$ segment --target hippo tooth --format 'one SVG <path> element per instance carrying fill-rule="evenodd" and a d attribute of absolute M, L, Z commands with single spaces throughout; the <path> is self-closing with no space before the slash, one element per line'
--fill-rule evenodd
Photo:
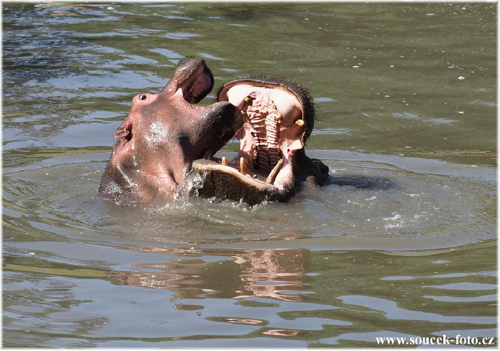
<path fill-rule="evenodd" d="M 275 120 L 278 121 L 282 120 L 283 118 L 283 116 L 278 112 L 275 117 Z"/>
<path fill-rule="evenodd" d="M 248 96 L 244 98 L 244 101 L 247 103 L 251 103 L 252 101 L 251 97 L 249 96 Z"/>
<path fill-rule="evenodd" d="M 248 170 L 247 166 L 243 157 L 241 157 L 240 160 L 240 172 L 244 175 L 248 174 Z"/>
<path fill-rule="evenodd" d="M 241 113 L 244 117 L 246 115 L 246 111 L 242 110 L 240 110 Z"/>
<path fill-rule="evenodd" d="M 224 157 L 226 156 L 222 157 L 222 161 L 221 162 L 223 166 L 229 166 L 229 163 L 226 157 Z"/>
<path fill-rule="evenodd" d="M 266 181 L 267 184 L 273 184 L 276 179 L 276 178 L 284 163 L 284 159 L 280 159 L 274 168 L 272 169 L 267 178 Z"/>
<path fill-rule="evenodd" d="M 295 120 L 295 124 L 299 126 L 303 126 L 304 124 L 304 120 L 300 119 L 299 118 L 296 122 Z"/>

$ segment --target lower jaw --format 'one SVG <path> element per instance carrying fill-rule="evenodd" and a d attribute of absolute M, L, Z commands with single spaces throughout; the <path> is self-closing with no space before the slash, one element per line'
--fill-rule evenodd
<path fill-rule="evenodd" d="M 260 172 L 256 172 L 250 169 L 246 170 L 240 170 L 234 167 L 228 165 L 224 165 L 222 159 L 212 158 L 211 160 L 201 159 L 194 161 L 191 168 L 196 172 L 205 175 L 204 184 L 198 191 L 201 196 L 238 201 L 242 200 L 250 205 L 258 204 L 266 200 L 279 200 L 283 195 L 285 191 L 285 187 L 277 182 L 270 182 L 268 178 L 272 176 L 275 180 L 280 172 L 287 172 L 282 168 L 288 168 L 283 165 L 285 161 L 281 161 L 281 168 L 277 167 L 274 170 L 276 174 L 264 175 Z"/>

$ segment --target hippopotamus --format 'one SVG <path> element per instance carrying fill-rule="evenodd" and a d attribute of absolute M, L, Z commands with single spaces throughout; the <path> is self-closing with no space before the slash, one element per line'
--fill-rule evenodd
<path fill-rule="evenodd" d="M 198 184 L 196 188 L 191 188 L 187 193 L 245 202 L 252 205 L 268 200 L 286 201 L 298 191 L 304 182 L 322 186 L 328 182 L 328 167 L 318 160 L 309 158 L 305 153 L 304 145 L 314 126 L 314 102 L 306 88 L 287 80 L 267 77 L 250 77 L 237 79 L 222 86 L 218 92 L 216 102 L 210 105 L 196 105 L 213 89 L 214 77 L 203 59 L 196 58 L 185 58 L 180 61 L 171 79 L 159 94 L 138 94 L 133 98 L 130 113 L 114 133 L 116 140 L 112 153 L 102 176 L 98 193 L 120 205 L 161 205 L 174 202 L 178 199 L 180 191 L 186 188 L 187 176 L 201 176 L 202 182 L 191 182 Z M 240 149 L 237 156 L 230 161 L 212 156 L 234 137 L 240 139 Z"/>
<path fill-rule="evenodd" d="M 193 169 L 206 176 L 203 186 L 198 192 L 202 196 L 244 201 L 251 205 L 267 200 L 285 201 L 298 192 L 304 182 L 320 186 L 329 183 L 329 169 L 321 160 L 309 158 L 305 152 L 305 143 L 314 128 L 315 108 L 313 99 L 305 87 L 285 79 L 273 77 L 243 77 L 223 85 L 217 93 L 217 102 L 228 101 L 239 109 L 244 118 L 243 127 L 235 134 L 240 141 L 240 149 L 236 157 L 229 162 L 225 157 L 218 161 L 198 160 L 193 163 Z"/>
<path fill-rule="evenodd" d="M 171 79 L 161 92 L 157 94 L 142 93 L 133 98 L 130 112 L 119 128 L 114 133 L 116 140 L 112 153 L 102 176 L 98 193 L 120 205 L 146 205 L 171 203 L 175 201 L 178 191 L 183 185 L 186 173 L 190 171 L 193 161 L 202 158 L 209 158 L 227 143 L 243 125 L 243 119 L 239 110 L 228 101 L 221 101 L 205 106 L 195 105 L 200 101 L 212 90 L 214 83 L 213 75 L 204 60 L 196 58 L 185 58 L 180 61 Z"/>

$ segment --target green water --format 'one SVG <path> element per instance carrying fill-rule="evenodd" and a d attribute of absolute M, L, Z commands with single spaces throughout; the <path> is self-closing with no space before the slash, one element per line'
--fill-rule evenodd
<path fill-rule="evenodd" d="M 67 4 L 3 3 L 3 347 L 373 347 L 380 336 L 424 337 L 443 336 L 497 337 L 496 121 L 497 109 L 497 5 L 493 3 L 371 3 L 260 4 L 238 3 L 155 3 Z M 328 164 L 334 184 L 320 189 L 308 189 L 285 205 L 269 203 L 251 208 L 241 204 L 193 198 L 161 209 L 120 209 L 98 198 L 95 192 L 113 144 L 112 134 L 127 115 L 132 97 L 141 92 L 158 92 L 163 88 L 180 58 L 187 56 L 203 57 L 214 74 L 217 87 L 243 74 L 287 77 L 308 87 L 318 106 L 315 129 L 307 145 L 308 153 Z M 239 147 L 233 141 L 221 153 L 232 154 Z M 213 101 L 214 91 L 204 103 Z"/>

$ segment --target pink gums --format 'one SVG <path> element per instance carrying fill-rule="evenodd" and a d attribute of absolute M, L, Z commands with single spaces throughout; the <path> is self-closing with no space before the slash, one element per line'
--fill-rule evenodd
<path fill-rule="evenodd" d="M 236 136 L 240 141 L 240 150 L 236 158 L 231 162 L 234 167 L 239 167 L 241 157 L 244 159 L 247 166 L 267 174 L 277 165 L 280 159 L 285 158 L 285 166 L 295 152 L 303 147 L 304 126 L 294 123 L 303 116 L 300 103 L 294 95 L 284 89 L 253 85 L 243 83 L 233 85 L 219 96 L 226 100 L 239 108 L 246 119 L 243 127 L 237 132 Z"/>
<path fill-rule="evenodd" d="M 279 139 L 279 122 L 277 119 L 279 113 L 274 103 L 268 94 L 262 93 L 259 94 L 255 93 L 250 96 L 251 100 L 246 111 L 248 121 L 251 125 L 251 134 L 253 138 L 253 168 L 262 170 L 268 173 L 278 162 L 280 158 Z"/>

